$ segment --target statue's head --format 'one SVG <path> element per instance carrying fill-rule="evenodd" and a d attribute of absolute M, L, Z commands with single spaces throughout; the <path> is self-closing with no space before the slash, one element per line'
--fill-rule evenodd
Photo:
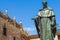
<path fill-rule="evenodd" d="M 43 6 L 43 8 L 47 8 L 47 2 L 42 2 Z"/>

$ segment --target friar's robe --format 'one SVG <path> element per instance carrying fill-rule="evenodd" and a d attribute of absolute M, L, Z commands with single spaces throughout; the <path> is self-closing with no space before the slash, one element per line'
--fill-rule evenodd
<path fill-rule="evenodd" d="M 40 29 L 40 36 L 41 40 L 55 40 L 53 38 L 55 35 L 56 29 L 56 25 L 55 16 L 53 10 L 49 8 L 45 8 L 45 9 L 40 10 L 38 14 L 39 18 L 40 16 L 39 20 L 40 20 L 38 24 L 38 28 Z"/>

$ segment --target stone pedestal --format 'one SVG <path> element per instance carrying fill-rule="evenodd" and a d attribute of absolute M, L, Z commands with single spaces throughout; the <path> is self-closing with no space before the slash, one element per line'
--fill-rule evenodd
<path fill-rule="evenodd" d="M 58 40 L 58 35 L 56 35 L 54 39 L 54 40 Z"/>

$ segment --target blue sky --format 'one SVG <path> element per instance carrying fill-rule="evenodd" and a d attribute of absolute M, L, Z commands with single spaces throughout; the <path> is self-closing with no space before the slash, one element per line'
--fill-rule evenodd
<path fill-rule="evenodd" d="M 5 13 L 5 9 L 7 8 L 8 9 L 8 13 L 9 17 L 13 19 L 14 15 L 16 15 L 16 21 L 19 23 L 21 19 L 23 23 L 23 28 L 26 29 L 27 32 L 31 34 L 37 34 L 36 29 L 34 23 L 35 22 L 31 19 L 34 18 L 36 16 L 40 8 L 41 10 L 42 6 L 42 2 L 41 4 L 42 0 L 0 0 L 0 9 L 3 13 L 4 15 Z M 59 23 L 60 19 L 60 7 L 59 3 L 60 5 L 60 0 L 47 0 L 48 4 L 48 6 L 52 8 L 53 9 L 56 16 L 56 20 L 59 25 L 60 25 L 60 21 Z M 60 28 L 60 27 L 56 27 L 59 28 Z"/>

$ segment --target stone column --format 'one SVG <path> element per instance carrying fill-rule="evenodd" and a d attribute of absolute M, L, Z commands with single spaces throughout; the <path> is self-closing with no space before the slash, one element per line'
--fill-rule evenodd
<path fill-rule="evenodd" d="M 8 16 L 8 9 L 6 9 L 6 14 L 5 14 L 7 18 Z"/>
<path fill-rule="evenodd" d="M 16 17 L 15 15 L 13 21 L 14 19 L 14 27 L 16 27 Z"/>

